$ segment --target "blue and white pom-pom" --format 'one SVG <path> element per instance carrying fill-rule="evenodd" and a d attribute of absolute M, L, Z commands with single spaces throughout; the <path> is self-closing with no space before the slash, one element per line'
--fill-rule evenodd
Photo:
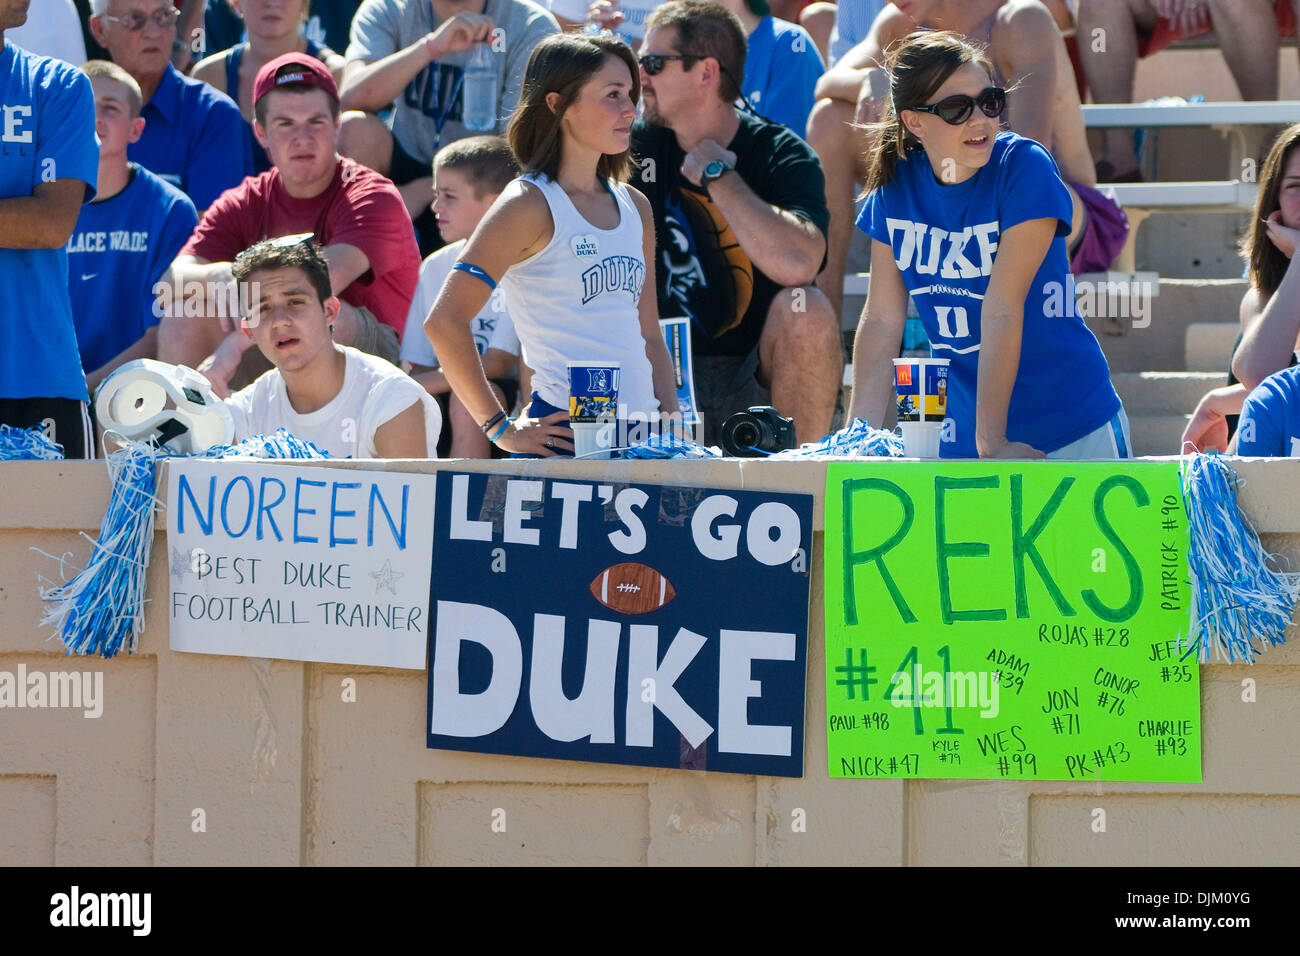
<path fill-rule="evenodd" d="M 622 450 L 621 454 L 624 459 L 651 460 L 674 459 L 708 459 L 721 457 L 721 451 L 668 433 L 653 436 L 645 441 Z"/>
<path fill-rule="evenodd" d="M 796 449 L 770 453 L 755 448 L 751 450 L 772 460 L 883 457 L 902 457 L 904 453 L 902 440 L 895 432 L 873 428 L 865 420 L 857 419 L 842 429 L 814 443 L 805 444 Z M 653 437 L 646 441 L 621 451 L 622 458 L 641 459 L 698 459 L 723 457 L 719 448 L 712 448 L 668 434 Z"/>
<path fill-rule="evenodd" d="M 62 446 L 52 441 L 40 427 L 34 427 L 26 429 L 13 427 L 8 425 L 0 425 L 0 461 L 21 460 L 63 460 L 65 456 Z"/>
<path fill-rule="evenodd" d="M 137 638 L 143 629 L 143 589 L 153 539 L 157 452 L 145 443 L 132 443 L 109 457 L 108 464 L 112 485 L 110 501 L 86 566 L 64 584 L 40 590 L 47 607 L 41 623 L 57 628 L 69 654 L 97 654 L 111 659 L 124 644 L 129 654 L 134 651 Z"/>
<path fill-rule="evenodd" d="M 320 449 L 309 441 L 296 438 L 285 427 L 279 427 L 273 435 L 261 435 L 253 436 L 235 444 L 213 447 L 197 457 L 213 458 L 250 457 L 268 459 L 325 459 L 330 457 L 328 453 Z"/>
<path fill-rule="evenodd" d="M 184 457 L 165 452 L 143 442 L 130 442 L 107 458 L 112 487 L 109 505 L 86 566 L 63 584 L 41 589 L 41 596 L 48 606 L 41 622 L 55 627 L 69 654 L 97 654 L 111 658 L 124 646 L 132 654 L 144 627 L 145 585 L 154 536 L 157 466 L 161 459 Z M 273 436 L 256 436 L 235 444 L 212 448 L 196 458 L 250 457 L 285 459 L 321 459 L 329 457 L 325 452 L 279 428 Z"/>
<path fill-rule="evenodd" d="M 1197 454 L 1184 457 L 1180 470 L 1183 496 L 1189 521 L 1188 565 L 1191 589 L 1190 646 L 1197 647 L 1200 662 L 1208 661 L 1212 647 L 1217 658 L 1254 664 L 1256 654 L 1270 646 L 1283 643 L 1300 593 L 1300 575 L 1276 570 L 1277 557 L 1264 550 L 1258 535 L 1237 505 L 1238 476 L 1218 454 Z"/>
<path fill-rule="evenodd" d="M 779 452 L 768 456 L 772 459 L 808 459 L 886 457 L 902 457 L 904 452 L 902 439 L 892 431 L 873 428 L 869 423 L 861 419 L 855 419 L 843 428 L 817 442 L 805 444 L 796 449 Z"/>

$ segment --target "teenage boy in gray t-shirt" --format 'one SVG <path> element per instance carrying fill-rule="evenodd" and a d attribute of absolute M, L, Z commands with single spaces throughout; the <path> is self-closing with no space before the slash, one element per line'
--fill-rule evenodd
<path fill-rule="evenodd" d="M 341 91 L 341 103 L 344 110 L 340 151 L 392 179 L 401 191 L 407 207 L 422 233 L 436 233 L 436 226 L 427 211 L 432 199 L 431 160 L 440 147 L 478 132 L 465 127 L 462 119 L 464 68 L 479 45 L 485 43 L 497 72 L 497 128 L 485 132 L 502 133 L 519 97 L 528 58 L 539 40 L 560 30 L 555 18 L 543 7 L 529 0 L 365 0 L 354 18 Z M 392 104 L 391 127 L 375 115 Z M 422 249 L 428 237 L 422 234 Z"/>

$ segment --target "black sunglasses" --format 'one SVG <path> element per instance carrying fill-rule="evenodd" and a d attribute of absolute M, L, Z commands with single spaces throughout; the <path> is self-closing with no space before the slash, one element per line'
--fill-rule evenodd
<path fill-rule="evenodd" d="M 655 76 L 662 72 L 667 62 L 673 60 L 683 61 L 683 69 L 688 69 L 701 57 L 689 55 L 672 55 L 646 54 L 638 57 L 638 63 L 648 76 Z"/>
<path fill-rule="evenodd" d="M 990 86 L 974 97 L 966 94 L 957 94 L 947 97 L 935 104 L 911 107 L 913 111 L 934 114 L 950 125 L 961 125 L 969 119 L 976 105 L 987 117 L 996 118 L 1002 115 L 1006 107 L 1006 90 Z"/>

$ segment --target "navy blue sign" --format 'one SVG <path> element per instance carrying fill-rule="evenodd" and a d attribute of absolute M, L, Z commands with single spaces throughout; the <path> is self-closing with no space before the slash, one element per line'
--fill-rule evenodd
<path fill-rule="evenodd" d="M 812 497 L 803 495 L 439 472 L 437 486 L 430 613 L 428 743 L 431 748 L 764 775 L 802 776 Z"/>

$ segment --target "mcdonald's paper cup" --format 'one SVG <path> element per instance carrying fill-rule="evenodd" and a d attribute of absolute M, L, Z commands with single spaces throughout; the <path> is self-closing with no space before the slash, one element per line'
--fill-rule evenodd
<path fill-rule="evenodd" d="M 570 422 L 613 422 L 617 417 L 620 362 L 608 362 L 588 361 L 567 363 L 570 383 L 570 396 L 569 400 Z"/>
<path fill-rule="evenodd" d="M 898 429 L 903 440 L 905 458 L 938 459 L 943 422 L 917 422 L 898 422 Z"/>
<path fill-rule="evenodd" d="M 946 406 L 949 365 L 949 359 L 927 358 L 901 358 L 893 360 L 894 364 L 898 422 L 931 422 L 942 423 L 946 417 Z"/>

